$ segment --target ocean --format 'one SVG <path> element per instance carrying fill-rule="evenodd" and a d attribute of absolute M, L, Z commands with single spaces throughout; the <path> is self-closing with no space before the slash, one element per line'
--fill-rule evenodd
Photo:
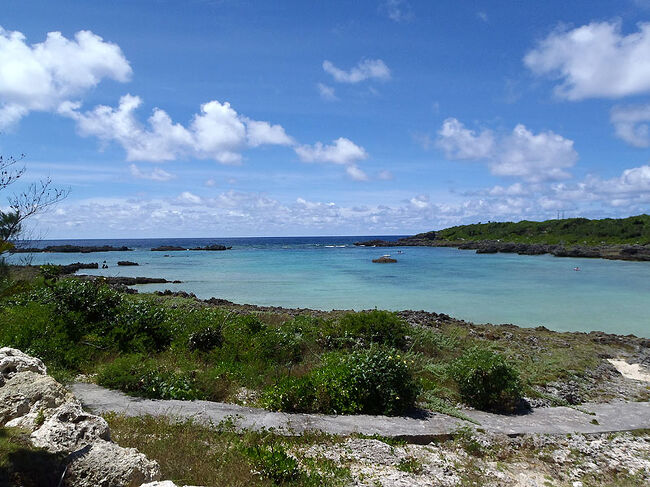
<path fill-rule="evenodd" d="M 366 248 L 353 246 L 355 241 L 377 238 L 395 239 L 395 236 L 343 237 L 288 237 L 266 238 L 67 240 L 39 241 L 38 246 L 69 244 L 127 246 L 134 251 L 81 254 L 73 253 L 57 253 L 15 254 L 9 259 L 16 264 L 30 257 L 33 264 L 66 264 L 76 262 L 106 262 L 109 269 L 83 270 L 79 272 L 96 275 L 161 277 L 170 280 L 182 280 L 182 284 L 136 285 L 141 292 L 169 289 L 192 292 L 202 299 L 216 297 L 247 304 L 323 309 L 377 309 L 399 310 L 410 309 L 432 311 L 478 323 L 509 323 L 528 327 L 543 326 L 560 331 L 601 331 L 650 337 L 650 262 L 632 262 L 502 254 L 477 254 L 473 251 L 448 248 L 409 247 L 397 248 Z M 162 245 L 176 245 L 184 247 L 205 246 L 213 242 L 233 247 L 230 251 L 151 252 L 150 248 Z M 372 259 L 388 253 L 399 261 L 393 264 L 373 264 Z M 138 267 L 117 267 L 119 259 L 138 262 Z"/>

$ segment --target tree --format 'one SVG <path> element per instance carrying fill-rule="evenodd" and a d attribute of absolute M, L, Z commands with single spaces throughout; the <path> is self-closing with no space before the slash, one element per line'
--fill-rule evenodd
<path fill-rule="evenodd" d="M 4 210 L 0 205 L 0 265 L 4 265 L 4 255 L 14 247 L 14 242 L 24 236 L 24 221 L 30 217 L 43 211 L 68 196 L 68 190 L 54 187 L 50 178 L 46 178 L 30 184 L 21 192 L 7 194 L 8 205 Z M 7 189 L 25 174 L 25 167 L 18 164 L 25 157 L 23 155 L 17 158 L 0 156 L 0 196 L 4 196 Z"/>

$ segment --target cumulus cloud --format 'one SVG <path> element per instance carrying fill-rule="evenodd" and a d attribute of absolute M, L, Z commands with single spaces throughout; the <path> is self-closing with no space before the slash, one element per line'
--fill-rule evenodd
<path fill-rule="evenodd" d="M 143 179 L 162 182 L 168 181 L 175 178 L 176 176 L 164 170 L 159 168 L 155 168 L 151 171 L 143 171 L 134 164 L 130 164 L 129 168 L 132 176 L 138 179 Z"/>
<path fill-rule="evenodd" d="M 413 9 L 407 0 L 385 0 L 380 3 L 379 11 L 393 21 L 398 23 L 411 21 L 414 17 Z"/>
<path fill-rule="evenodd" d="M 390 71 L 387 65 L 380 59 L 373 60 L 367 59 L 361 61 L 354 67 L 346 71 L 335 66 L 332 62 L 325 60 L 322 65 L 324 71 L 331 75 L 335 81 L 343 83 L 358 83 L 365 80 L 370 79 L 386 80 L 390 79 Z"/>
<path fill-rule="evenodd" d="M 360 181 L 368 181 L 368 175 L 356 165 L 352 164 L 346 167 L 346 172 L 353 180 Z"/>
<path fill-rule="evenodd" d="M 202 199 L 198 196 L 188 191 L 184 191 L 179 195 L 178 200 L 179 202 L 183 204 L 198 205 L 202 203 Z"/>
<path fill-rule="evenodd" d="M 560 97 L 572 100 L 597 97 L 616 98 L 650 92 L 650 23 L 640 23 L 636 32 L 626 35 L 621 34 L 621 23 L 616 22 L 595 22 L 570 30 L 557 30 L 538 43 L 539 44 L 524 57 L 524 64 L 537 75 L 546 75 L 559 80 L 560 84 L 555 89 L 555 93 Z"/>
<path fill-rule="evenodd" d="M 239 164 L 242 159 L 241 151 L 248 147 L 256 147 L 263 144 L 280 145 L 292 145 L 293 141 L 280 125 L 272 125 L 267 122 L 252 120 L 239 114 L 226 102 L 211 101 L 202 105 L 199 113 L 195 115 L 187 127 L 172 121 L 170 116 L 162 109 L 155 108 L 146 126 L 137 119 L 135 111 L 143 102 L 138 96 L 125 95 L 120 100 L 117 108 L 100 105 L 90 111 L 81 112 L 77 103 L 64 103 L 59 110 L 60 114 L 73 118 L 77 123 L 77 129 L 82 136 L 95 136 L 105 142 L 116 142 L 125 149 L 128 161 L 146 161 L 155 162 L 175 160 L 180 157 L 191 156 L 203 159 L 212 159 L 224 164 Z"/>
<path fill-rule="evenodd" d="M 90 31 L 80 31 L 75 34 L 74 39 L 68 39 L 59 32 L 49 32 L 44 42 L 30 45 L 26 41 L 26 37 L 18 31 L 8 31 L 0 27 L 0 127 L 5 127 L 16 122 L 31 111 L 55 111 L 61 103 L 81 96 L 106 78 L 126 83 L 130 78 L 132 71 L 119 46 L 105 41 L 99 36 Z"/>
<path fill-rule="evenodd" d="M 306 145 L 302 145 L 295 147 L 295 152 L 303 162 L 319 162 L 339 164 L 343 165 L 352 164 L 358 161 L 366 159 L 368 155 L 364 148 L 357 145 L 347 138 L 341 137 L 334 141 L 329 145 L 324 145 L 320 142 L 316 142 L 313 146 Z"/>
<path fill-rule="evenodd" d="M 551 131 L 542 132 L 535 134 L 521 124 L 516 125 L 511 134 L 498 137 L 491 131 L 485 130 L 478 132 L 466 128 L 461 122 L 453 117 L 444 121 L 438 133 L 437 146 L 443 150 L 447 158 L 454 160 L 473 160 L 486 162 L 492 174 L 502 176 L 517 177 L 529 182 L 535 182 L 565 179 L 571 176 L 566 170 L 576 163 L 578 156 L 573 147 L 573 141 L 565 138 Z"/>
<path fill-rule="evenodd" d="M 330 101 L 334 101 L 338 99 L 335 93 L 335 89 L 333 87 L 326 85 L 322 83 L 318 83 L 317 86 L 320 95 L 322 99 Z"/>
<path fill-rule="evenodd" d="M 650 104 L 645 105 L 627 106 L 618 106 L 613 108 L 610 114 L 610 122 L 614 125 L 616 136 L 620 138 L 635 147 L 645 148 L 650 146 L 650 129 L 648 123 L 650 120 Z"/>

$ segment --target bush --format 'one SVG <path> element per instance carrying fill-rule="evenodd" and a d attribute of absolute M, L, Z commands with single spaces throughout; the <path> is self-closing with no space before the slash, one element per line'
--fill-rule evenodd
<path fill-rule="evenodd" d="M 251 460 L 263 476 L 271 480 L 276 484 L 282 484 L 297 479 L 301 473 L 297 460 L 289 455 L 283 447 L 278 445 L 271 445 L 270 447 L 257 445 L 246 449 L 246 454 Z"/>
<path fill-rule="evenodd" d="M 107 285 L 92 281 L 83 281 L 76 279 L 65 279 L 55 282 L 42 296 L 43 301 L 53 303 L 61 313 L 74 312 L 81 313 L 85 322 L 92 323 L 97 323 L 109 320 L 115 316 L 118 306 L 122 300 L 122 296 Z"/>
<path fill-rule="evenodd" d="M 189 335 L 187 348 L 191 351 L 197 350 L 203 352 L 208 352 L 213 349 L 219 347 L 223 344 L 223 334 L 220 327 L 208 326 L 204 328 L 193 332 Z"/>
<path fill-rule="evenodd" d="M 144 397 L 162 399 L 174 399 L 189 400 L 203 397 L 196 388 L 193 378 L 187 373 L 172 370 L 162 367 L 153 360 L 147 358 L 141 354 L 131 354 L 119 357 L 102 368 L 98 374 L 97 379 L 98 384 L 110 388 L 117 389 Z"/>
<path fill-rule="evenodd" d="M 138 352 L 161 351 L 170 345 L 172 338 L 172 331 L 166 320 L 166 313 L 164 308 L 147 301 L 129 301 L 124 302 L 120 307 L 114 322 L 104 331 L 109 345 L 123 352 Z"/>
<path fill-rule="evenodd" d="M 408 329 L 407 325 L 395 314 L 390 312 L 374 310 L 367 312 L 349 313 L 341 317 L 334 329 L 334 341 L 340 341 L 343 345 L 350 344 L 364 346 L 370 344 L 378 344 L 400 349 L 405 346 Z"/>
<path fill-rule="evenodd" d="M 469 350 L 455 362 L 451 368 L 451 374 L 458 386 L 461 397 L 466 403 L 478 409 L 501 412 L 512 412 L 516 408 L 516 404 L 522 393 L 522 386 L 518 371 L 501 355 L 490 350 L 475 347 Z"/>
<path fill-rule="evenodd" d="M 355 414 L 359 413 L 372 414 L 398 415 L 413 407 L 420 388 L 412 375 L 405 361 L 396 350 L 373 348 L 367 351 L 359 351 L 352 353 L 331 353 L 325 356 L 323 365 L 300 378 L 285 378 L 265 392 L 264 401 L 270 409 L 301 412 L 317 412 L 341 414 Z"/>

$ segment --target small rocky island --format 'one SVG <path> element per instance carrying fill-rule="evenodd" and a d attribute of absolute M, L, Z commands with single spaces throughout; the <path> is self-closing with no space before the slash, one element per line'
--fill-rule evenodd
<path fill-rule="evenodd" d="M 188 248 L 177 246 L 162 246 L 156 247 L 151 249 L 151 251 L 184 251 L 188 250 L 197 251 L 223 251 L 232 249 L 232 246 L 226 246 L 218 244 L 213 244 L 203 247 L 198 247 Z"/>
<path fill-rule="evenodd" d="M 392 258 L 388 255 L 384 255 L 384 256 L 372 260 L 373 263 L 396 263 L 397 261 L 396 259 Z"/>
<path fill-rule="evenodd" d="M 125 246 L 116 247 L 107 245 L 105 246 L 88 246 L 66 245 L 56 245 L 54 246 L 48 246 L 41 248 L 30 247 L 28 248 L 22 248 L 18 247 L 10 250 L 11 253 L 49 253 L 53 252 L 68 253 L 91 253 L 98 252 L 121 251 L 131 251 L 133 250 Z"/>
<path fill-rule="evenodd" d="M 129 261 L 118 261 L 117 264 L 119 266 L 139 266 L 139 264 L 135 262 Z"/>

